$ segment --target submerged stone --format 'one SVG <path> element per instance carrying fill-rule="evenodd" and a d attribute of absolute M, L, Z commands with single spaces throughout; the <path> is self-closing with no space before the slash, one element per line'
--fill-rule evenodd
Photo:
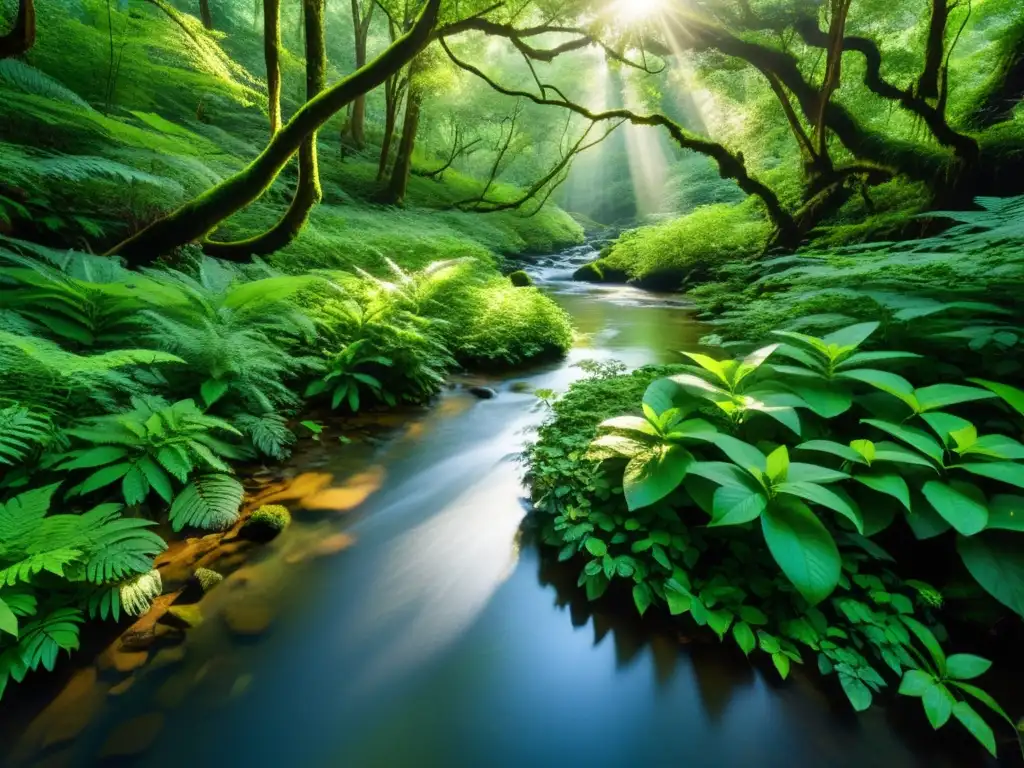
<path fill-rule="evenodd" d="M 488 400 L 496 398 L 498 395 L 497 391 L 489 387 L 479 386 L 475 386 L 468 389 L 470 393 L 480 399 Z"/>

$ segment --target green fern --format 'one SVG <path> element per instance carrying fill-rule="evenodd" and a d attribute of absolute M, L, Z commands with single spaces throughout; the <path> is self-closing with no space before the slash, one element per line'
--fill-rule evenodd
<path fill-rule="evenodd" d="M 92 107 L 85 100 L 52 77 L 38 69 L 16 59 L 8 58 L 0 60 L 0 85 L 47 98 L 76 106 L 86 110 L 92 111 Z"/>
<path fill-rule="evenodd" d="M 46 443 L 51 435 L 52 427 L 48 419 L 32 413 L 29 409 L 15 406 L 0 409 L 0 464 L 13 465 L 19 463 L 25 459 L 35 450 Z"/>
<path fill-rule="evenodd" d="M 296 442 L 296 436 L 288 427 L 285 418 L 275 413 L 270 413 L 259 416 L 248 414 L 241 414 L 232 419 L 235 425 L 250 441 L 255 449 L 262 455 L 278 460 L 283 460 L 289 457 L 291 453 L 291 446 Z"/>
<path fill-rule="evenodd" d="M 179 531 L 186 527 L 195 527 L 210 530 L 225 530 L 237 521 L 244 493 L 243 487 L 235 478 L 224 474 L 208 474 L 193 479 L 177 497 L 171 507 L 170 514 L 170 521 L 174 530 Z"/>
<path fill-rule="evenodd" d="M 45 617 L 26 626 L 20 640 L 18 647 L 23 663 L 30 671 L 42 666 L 48 671 L 53 671 L 60 651 L 70 653 L 79 648 L 79 626 L 84 619 L 82 611 L 75 608 L 62 608 L 54 611 Z"/>

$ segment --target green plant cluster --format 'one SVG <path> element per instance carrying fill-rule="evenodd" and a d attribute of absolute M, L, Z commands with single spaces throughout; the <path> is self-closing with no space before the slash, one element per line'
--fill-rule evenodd
<path fill-rule="evenodd" d="M 929 722 L 937 729 L 954 717 L 993 754 L 996 737 L 978 707 L 1014 726 L 999 704 L 972 681 L 990 669 L 990 661 L 968 654 L 947 654 L 941 591 L 912 574 L 926 541 L 949 537 L 954 561 L 930 564 L 934 576 L 963 571 L 1003 607 L 1024 618 L 1024 445 L 1017 440 L 1024 426 L 1024 390 L 982 378 L 917 387 L 892 368 L 913 368 L 929 362 L 915 353 L 862 348 L 879 328 L 878 322 L 852 325 L 821 338 L 790 331 L 776 332 L 778 342 L 731 361 L 687 352 L 688 363 L 671 369 L 642 369 L 634 374 L 585 380 L 553 405 L 555 419 L 544 426 L 528 457 L 543 540 L 580 566 L 579 584 L 593 600 L 619 585 L 629 589 L 641 615 L 654 604 L 731 639 L 746 654 L 762 651 L 785 679 L 794 663 L 814 662 L 822 674 L 835 674 L 855 710 L 865 710 L 886 687 L 921 700 Z"/>

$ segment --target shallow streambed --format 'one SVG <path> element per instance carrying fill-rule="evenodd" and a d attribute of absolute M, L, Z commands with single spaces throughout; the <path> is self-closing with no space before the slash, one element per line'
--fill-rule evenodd
<path fill-rule="evenodd" d="M 627 288 L 589 286 L 568 282 L 573 267 L 594 255 L 580 249 L 535 265 L 534 276 L 573 316 L 583 335 L 567 361 L 489 383 L 500 391 L 496 399 L 481 402 L 464 390 L 447 391 L 438 407 L 412 417 L 398 437 L 353 459 L 331 457 L 299 470 L 283 498 L 296 512 L 292 528 L 201 602 L 205 620 L 179 648 L 157 653 L 119 691 L 110 674 L 82 678 L 77 702 L 50 711 L 0 752 L 9 751 L 8 764 L 93 765 L 112 758 L 118 765 L 165 766 L 439 766 L 863 766 L 964 765 L 941 754 L 924 754 L 892 726 L 881 708 L 855 718 L 844 701 L 823 695 L 813 678 L 796 671 L 789 684 L 779 684 L 772 673 L 751 667 L 735 649 L 683 644 L 673 631 L 588 605 L 519 533 L 527 507 L 516 455 L 543 414 L 514 383 L 561 390 L 582 373 L 572 365 L 582 359 L 617 359 L 632 366 L 678 360 L 675 350 L 693 345 L 703 332 L 679 297 L 660 297 Z"/>

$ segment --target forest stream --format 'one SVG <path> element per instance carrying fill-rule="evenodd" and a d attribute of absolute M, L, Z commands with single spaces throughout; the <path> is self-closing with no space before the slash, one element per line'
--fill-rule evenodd
<path fill-rule="evenodd" d="M 332 488 L 364 487 L 365 501 L 342 514 L 297 515 L 294 526 L 202 602 L 205 620 L 178 649 L 159 652 L 119 691 L 86 679 L 89 723 L 71 742 L 52 737 L 68 724 L 36 722 L 10 748 L 11 765 L 278 766 L 655 766 L 894 766 L 962 764 L 897 725 L 882 707 L 857 717 L 810 672 L 796 671 L 788 684 L 745 660 L 734 647 L 687 643 L 670 628 L 587 603 L 568 576 L 523 539 L 527 501 L 517 456 L 545 411 L 522 384 L 561 391 L 584 373 L 573 365 L 584 359 L 619 360 L 629 366 L 671 361 L 705 332 L 681 298 L 570 282 L 573 269 L 595 256 L 587 247 L 535 261 L 529 270 L 539 285 L 571 314 L 581 336 L 567 360 L 488 382 L 499 394 L 492 400 L 478 400 L 465 387 L 446 391 L 439 403 L 355 466 L 348 458 L 298 472 L 295 482 L 329 473 Z M 271 599 L 263 625 L 246 640 L 228 632 L 223 617 L 255 581 Z M 289 556 L 297 536 L 328 541 L 341 531 L 355 543 L 336 556 L 298 563 Z"/>

